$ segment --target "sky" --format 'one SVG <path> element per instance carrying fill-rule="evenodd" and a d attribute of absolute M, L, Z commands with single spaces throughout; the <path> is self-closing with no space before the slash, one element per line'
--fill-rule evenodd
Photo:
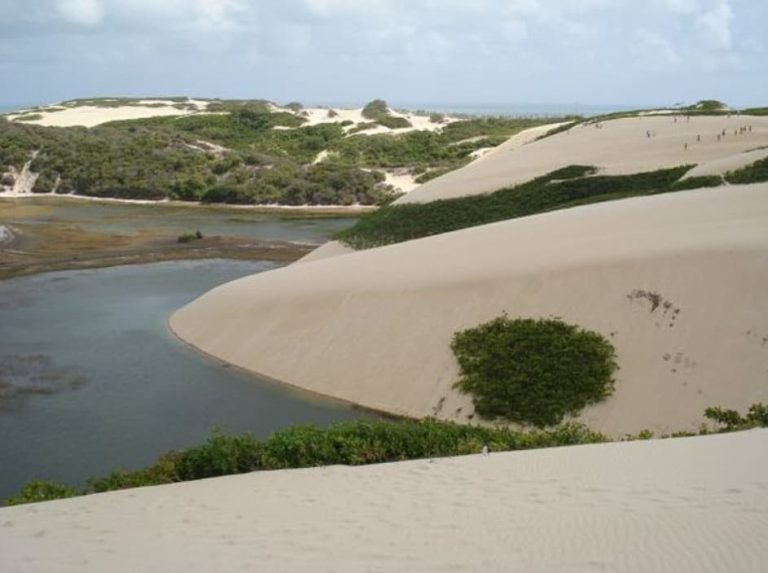
<path fill-rule="evenodd" d="M 263 98 L 278 102 L 300 101 L 306 104 L 353 104 L 381 98 L 398 105 L 506 103 L 664 105 L 716 98 L 737 107 L 768 104 L 768 0 L 99 0 L 0 0 L 0 104 L 42 104 L 80 97 L 180 95 L 229 98 Z"/>

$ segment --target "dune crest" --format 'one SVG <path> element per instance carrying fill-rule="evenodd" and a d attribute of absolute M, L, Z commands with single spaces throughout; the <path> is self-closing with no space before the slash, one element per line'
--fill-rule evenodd
<path fill-rule="evenodd" d="M 0 543 L 4 566 L 10 571 L 74 571 L 91 572 L 259 570 L 314 571 L 320 562 L 327 571 L 590 571 L 695 573 L 714 571 L 760 571 L 768 558 L 764 515 L 768 509 L 768 457 L 759 454 L 768 447 L 768 429 L 724 435 L 605 444 L 350 467 L 343 466 L 254 473 L 0 509 L 3 532 Z"/>

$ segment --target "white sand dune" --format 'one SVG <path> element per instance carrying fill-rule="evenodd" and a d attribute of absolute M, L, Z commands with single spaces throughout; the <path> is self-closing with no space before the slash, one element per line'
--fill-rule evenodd
<path fill-rule="evenodd" d="M 5 573 L 136 572 L 286 571 L 383 572 L 420 571 L 492 571 L 507 572 L 596 571 L 654 573 L 762 572 L 768 559 L 768 455 L 768 429 L 682 439 L 606 444 L 428 460 L 360 467 L 335 467 L 257 473 L 0 509 L 0 553 Z"/>
<path fill-rule="evenodd" d="M 153 117 L 181 116 L 199 112 L 187 109 L 178 109 L 169 105 L 162 107 L 143 105 L 130 105 L 115 107 L 85 106 L 69 107 L 56 111 L 50 111 L 42 110 L 33 112 L 42 116 L 40 119 L 23 122 L 28 124 L 55 127 L 70 127 L 75 126 L 92 127 L 112 121 L 141 119 Z M 12 120 L 20 117 L 15 114 L 8 117 Z M 152 100 L 147 100 L 147 103 L 162 103 Z"/>
<path fill-rule="evenodd" d="M 306 121 L 301 126 L 312 126 L 324 123 L 332 123 L 353 122 L 345 128 L 349 132 L 360 124 L 368 123 L 372 121 L 362 115 L 363 108 L 307 107 L 297 111 L 285 107 L 270 105 L 271 111 L 276 112 L 290 113 L 303 117 Z M 428 115 L 423 115 L 412 112 L 398 112 L 390 109 L 390 114 L 395 117 L 403 117 L 413 124 L 409 127 L 394 129 L 379 125 L 371 127 L 359 133 L 370 135 L 386 133 L 393 134 L 399 134 L 417 130 L 436 131 L 448 124 L 459 119 L 448 115 L 440 122 L 433 122 Z"/>
<path fill-rule="evenodd" d="M 604 334 L 616 345 L 620 364 L 615 395 L 579 416 L 591 427 L 616 436 L 648 428 L 664 432 L 698 428 L 705 407 L 715 405 L 742 409 L 754 402 L 768 400 L 765 374 L 768 369 L 768 225 L 768 184 L 709 189 L 604 203 L 493 224 L 290 267 L 242 279 L 217 288 L 174 314 L 170 323 L 176 334 L 200 349 L 232 363 L 294 385 L 373 408 L 404 415 L 466 421 L 472 416 L 471 401 L 452 388 L 458 371 L 449 347 L 453 334 L 507 312 L 512 316 L 554 316 Z M 662 304 L 653 308 L 648 292 L 660 295 Z"/>
<path fill-rule="evenodd" d="M 569 164 L 594 165 L 605 174 L 627 174 L 689 164 L 705 164 L 741 154 L 746 151 L 768 144 L 768 117 L 740 116 L 692 116 L 689 121 L 675 116 L 649 116 L 608 121 L 598 124 L 583 124 L 567 131 L 526 145 L 518 145 L 512 140 L 492 153 L 462 169 L 450 173 L 426 183 L 400 199 L 397 203 L 426 202 L 437 199 L 488 192 L 527 181 Z M 745 134 L 733 134 L 741 127 L 752 125 L 752 131 Z M 732 168 L 730 164 L 723 164 L 724 171 Z M 656 135 L 647 137 L 648 132 Z"/>

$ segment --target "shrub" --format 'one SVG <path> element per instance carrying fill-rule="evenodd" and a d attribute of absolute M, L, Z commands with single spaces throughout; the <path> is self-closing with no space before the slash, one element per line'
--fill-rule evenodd
<path fill-rule="evenodd" d="M 70 486 L 46 481 L 33 481 L 23 486 L 19 494 L 6 500 L 5 504 L 9 506 L 30 503 L 73 497 L 79 495 L 79 492 L 74 488 Z"/>
<path fill-rule="evenodd" d="M 725 175 L 725 179 L 730 183 L 735 184 L 744 184 L 768 181 L 768 156 L 740 169 L 729 172 Z"/>
<path fill-rule="evenodd" d="M 375 99 L 364 106 L 362 110 L 362 117 L 373 120 L 378 120 L 380 117 L 389 115 L 389 111 L 386 101 L 379 99 Z"/>
<path fill-rule="evenodd" d="M 730 431 L 748 429 L 756 427 L 764 427 L 768 426 L 768 405 L 760 403 L 755 403 L 750 406 L 746 416 L 742 416 L 739 412 L 729 409 L 725 409 L 718 407 L 710 407 L 705 410 L 705 416 L 706 418 L 724 426 L 723 431 Z"/>
<path fill-rule="evenodd" d="M 461 391 L 472 395 L 476 410 L 482 417 L 493 419 L 500 418 L 514 422 L 545 426 L 560 423 L 565 415 L 576 413 L 589 404 L 600 401 L 613 392 L 613 374 L 617 368 L 614 347 L 598 333 L 587 331 L 555 319 L 510 319 L 505 315 L 491 321 L 455 334 L 451 347 L 460 365 L 460 379 L 456 385 Z"/>
<path fill-rule="evenodd" d="M 250 435 L 236 436 L 225 436 L 215 432 L 203 445 L 183 451 L 177 459 L 175 470 L 179 479 L 183 481 L 248 472 L 259 469 L 260 465 L 261 444 Z"/>
<path fill-rule="evenodd" d="M 198 230 L 193 233 L 187 233 L 180 235 L 177 239 L 177 243 L 188 243 L 192 242 L 196 240 L 200 240 L 204 238 L 203 234 Z"/>

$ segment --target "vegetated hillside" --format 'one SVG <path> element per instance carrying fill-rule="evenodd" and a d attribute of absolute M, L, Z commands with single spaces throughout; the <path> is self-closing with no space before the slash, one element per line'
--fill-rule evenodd
<path fill-rule="evenodd" d="M 301 112 L 273 111 L 265 101 L 209 101 L 206 113 L 177 117 L 160 117 L 112 122 L 89 129 L 77 127 L 55 128 L 10 122 L 0 116 L 0 176 L 17 172 L 37 153 L 30 167 L 38 176 L 33 192 L 141 199 L 170 199 L 247 204 L 387 204 L 395 195 L 377 168 L 405 167 L 418 172 L 441 173 L 466 163 L 475 149 L 499 144 L 507 137 L 541 120 L 475 119 L 456 122 L 437 132 L 418 131 L 395 135 L 349 135 L 341 121 L 307 126 Z M 112 98 L 104 100 L 84 100 L 88 105 L 116 106 L 127 101 Z M 321 163 L 314 162 L 322 151 L 329 151 L 329 158 Z M 395 119 L 374 106 L 377 117 Z M 11 175 L 5 177 L 6 186 L 10 185 Z"/>
<path fill-rule="evenodd" d="M 720 185 L 724 180 L 719 176 L 681 178 L 693 166 L 685 166 L 629 175 L 595 176 L 597 169 L 592 166 L 570 165 L 523 184 L 491 193 L 420 203 L 389 205 L 363 217 L 352 227 L 338 234 L 337 238 L 347 245 L 357 249 L 377 247 L 509 219 L 586 204 L 643 195 L 647 195 Z M 749 177 L 752 182 L 762 180 L 753 165 L 739 172 L 739 182 Z M 734 174 L 727 174 L 730 182 Z"/>

